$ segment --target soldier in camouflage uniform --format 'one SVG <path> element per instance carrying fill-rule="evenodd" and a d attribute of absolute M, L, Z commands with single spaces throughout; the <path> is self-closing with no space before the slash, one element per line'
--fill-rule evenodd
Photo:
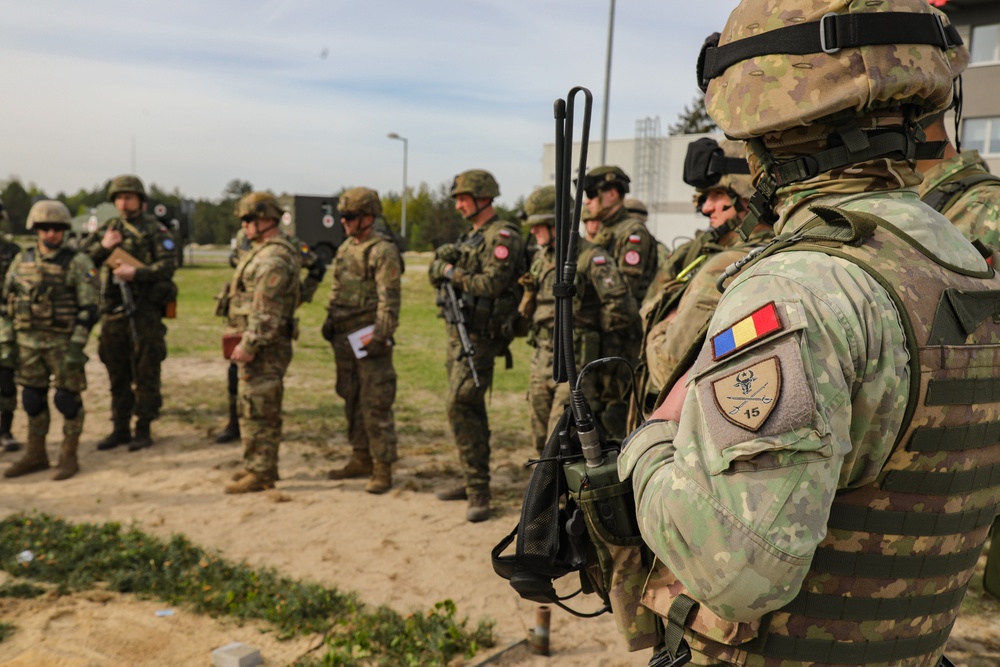
<path fill-rule="evenodd" d="M 397 443 L 392 406 L 395 398 L 397 377 L 393 364 L 393 337 L 398 324 L 400 306 L 402 262 L 399 251 L 394 242 L 374 229 L 375 220 L 382 213 L 381 203 L 376 191 L 361 186 L 347 190 L 340 196 L 338 206 L 341 220 L 348 238 L 340 246 L 335 257 L 327 318 L 322 333 L 333 347 L 337 373 L 336 388 L 338 395 L 344 398 L 352 456 L 346 466 L 329 471 L 329 479 L 371 477 L 364 488 L 368 493 L 381 494 L 392 488 L 391 466 L 397 459 Z M 369 326 L 373 327 L 370 339 L 364 345 L 365 356 L 358 358 L 349 338 L 351 334 Z"/>
<path fill-rule="evenodd" d="M 553 343 L 556 302 L 553 290 L 557 277 L 555 250 L 555 186 L 547 186 L 534 191 L 524 205 L 528 216 L 522 226 L 535 236 L 538 248 L 528 273 L 522 276 L 521 283 L 526 289 L 519 309 L 521 315 L 532 322 L 527 341 L 535 350 L 532 358 L 528 394 L 532 410 L 532 430 L 535 447 L 540 454 L 570 399 L 569 385 L 565 382 L 557 384 L 553 381 Z M 577 294 L 574 298 L 574 347 L 578 369 L 599 357 L 602 339 L 619 336 L 633 327 L 638 316 L 636 303 L 613 262 L 602 247 L 581 240 L 576 275 Z M 592 375 L 584 376 L 584 395 L 593 402 L 597 390 Z"/>
<path fill-rule="evenodd" d="M 284 212 L 273 195 L 264 191 L 244 195 L 237 204 L 235 212 L 253 246 L 241 259 L 234 272 L 225 311 L 228 317 L 227 333 L 242 335 L 230 358 L 238 364 L 238 407 L 241 437 L 244 449 L 244 468 L 224 490 L 230 494 L 257 492 L 273 488 L 278 476 L 278 452 L 281 439 L 283 379 L 292 358 L 292 342 L 297 336 L 297 324 L 293 314 L 299 301 L 299 250 L 280 235 L 279 222 Z"/>
<path fill-rule="evenodd" d="M 283 231 L 279 232 L 290 244 L 299 249 L 300 267 L 307 272 L 300 284 L 300 303 L 311 302 L 326 272 L 326 266 L 320 257 L 310 249 L 309 245 Z M 240 434 L 237 406 L 238 369 L 236 363 L 231 363 L 227 375 L 228 380 L 227 384 L 229 403 L 229 421 L 216 438 L 216 443 L 225 444 L 239 440 Z M 243 229 L 239 229 L 234 240 L 229 262 L 234 269 L 238 266 L 240 258 L 251 249 L 252 245 Z M 226 290 L 229 284 L 228 282 L 221 293 L 217 298 L 220 303 L 227 298 Z"/>
<path fill-rule="evenodd" d="M 716 283 L 727 267 L 747 254 L 752 248 L 761 246 L 774 237 L 772 226 L 760 223 L 745 243 L 736 232 L 746 215 L 753 190 L 742 142 L 725 141 L 720 148 L 712 139 L 702 139 L 714 145 L 718 153 L 738 162 L 731 168 L 722 159 L 709 180 L 712 184 L 685 174 L 688 185 L 697 185 L 694 202 L 698 210 L 709 219 L 709 229 L 698 233 L 694 240 L 681 245 L 663 262 L 640 310 L 643 327 L 643 347 L 637 375 L 638 404 L 634 402 L 630 417 L 630 428 L 636 429 L 653 408 L 659 392 L 675 372 L 683 372 L 686 368 L 679 368 L 684 354 L 699 340 L 721 296 Z M 729 168 L 734 172 L 720 171 Z"/>
<path fill-rule="evenodd" d="M 62 240 L 71 226 L 71 217 L 65 205 L 57 201 L 42 200 L 33 205 L 27 218 L 27 229 L 37 234 L 37 245 L 17 255 L 4 280 L 3 296 L 6 307 L 0 313 L 0 360 L 19 358 L 16 381 L 22 388 L 23 407 L 28 416 L 28 444 L 24 456 L 4 472 L 5 477 L 14 477 L 50 468 L 45 441 L 50 425 L 48 390 L 50 385 L 55 387 L 54 404 L 64 418 L 63 431 L 64 436 L 54 480 L 66 480 L 79 471 L 77 451 L 84 420 L 84 409 L 81 394 L 86 387 L 85 365 L 89 357 L 83 352 L 91 330 L 98 319 L 99 299 L 97 271 L 87 255 L 65 247 Z"/>
<path fill-rule="evenodd" d="M 3 365 L 3 359 L 0 359 L 0 446 L 6 453 L 20 450 L 20 444 L 13 435 L 11 431 L 13 419 L 13 415 L 17 402 L 16 386 L 14 376 L 16 363 L 10 367 Z M 7 271 L 16 255 L 20 252 L 20 247 L 9 238 L 8 233 L 9 217 L 0 199 L 0 278 L 6 275 Z"/>
<path fill-rule="evenodd" d="M 457 326 L 451 323 L 447 325 L 449 343 L 446 367 L 449 377 L 447 413 L 457 444 L 465 478 L 465 484 L 438 492 L 437 497 L 443 500 L 468 500 L 467 519 L 473 523 L 489 519 L 489 480 L 490 436 L 485 396 L 492 383 L 495 357 L 507 355 L 521 294 L 517 279 L 524 271 L 524 242 L 518 225 L 497 218 L 492 202 L 500 193 L 496 179 L 485 170 L 470 170 L 455 176 L 450 193 L 460 214 L 472 224 L 472 229 L 460 235 L 455 243 L 439 247 L 429 269 L 430 281 L 440 289 L 442 281 L 450 281 L 464 302 L 466 325 L 475 350 L 472 361 L 478 374 L 479 386 L 475 384 L 467 359 L 463 357 Z"/>
<path fill-rule="evenodd" d="M 612 257 L 637 303 L 641 303 L 657 270 L 657 244 L 644 223 L 625 208 L 624 199 L 630 188 L 630 178 L 617 166 L 604 166 L 591 169 L 577 186 L 584 190 L 588 211 L 599 218 L 603 227 L 593 242 L 605 248 Z M 620 365 L 608 365 L 602 372 L 601 399 L 593 406 L 606 434 L 613 439 L 621 441 L 627 432 L 628 398 L 631 394 L 632 380 L 630 373 Z M 602 356 L 623 358 L 634 367 L 638 364 L 641 347 L 641 330 L 637 320 L 633 329 L 619 336 L 610 344 L 604 346 Z"/>
<path fill-rule="evenodd" d="M 916 196 L 915 160 L 930 154 L 918 146 L 919 120 L 949 105 L 953 81 L 968 61 L 957 31 L 924 1 L 743 0 L 719 35 L 705 43 L 699 80 L 707 86 L 706 109 L 726 135 L 748 141 L 756 190 L 742 231 L 773 215 L 777 239 L 725 290 L 687 382 L 674 385 L 653 418 L 631 436 L 617 462 L 622 479 L 632 479 L 639 529 L 659 562 L 652 571 L 626 574 L 625 585 L 612 594 L 619 606 L 638 602 L 665 620 L 669 652 L 676 654 L 683 635 L 694 653 L 692 663 L 785 667 L 819 664 L 937 666 L 1000 499 L 1000 443 L 984 435 L 1000 417 L 1000 368 L 999 277 L 994 270 L 1000 256 L 982 252 Z M 797 32 L 800 55 L 787 55 L 787 45 Z"/>
<path fill-rule="evenodd" d="M 162 402 L 160 370 L 167 353 L 165 337 L 167 329 L 162 320 L 167 304 L 175 300 L 177 291 L 172 279 L 177 255 L 171 232 L 153 216 L 145 213 L 146 194 L 142 181 L 135 175 L 123 175 L 112 179 L 107 195 L 122 215 L 106 222 L 84 240 L 81 248 L 101 271 L 101 300 L 102 326 L 99 341 L 99 356 L 107 369 L 111 387 L 111 414 L 114 431 L 96 445 L 99 450 L 108 450 L 127 443 L 130 452 L 153 445 L 149 425 L 158 417 Z M 123 262 L 113 268 L 105 263 L 118 247 L 145 264 L 139 268 Z M 129 318 L 123 292 L 129 292 L 135 307 L 134 315 Z M 134 438 L 131 429 L 131 418 L 136 417 Z"/>
<path fill-rule="evenodd" d="M 925 176 L 917 191 L 923 201 L 943 214 L 970 240 L 979 240 L 995 248 L 1000 247 L 1000 178 L 991 174 L 985 162 L 976 150 L 958 152 L 948 137 L 942 113 L 925 129 L 928 141 L 946 141 L 944 159 L 919 161 L 917 167 Z M 1000 518 L 993 526 L 983 582 L 984 589 L 995 597 L 1000 598 Z"/>

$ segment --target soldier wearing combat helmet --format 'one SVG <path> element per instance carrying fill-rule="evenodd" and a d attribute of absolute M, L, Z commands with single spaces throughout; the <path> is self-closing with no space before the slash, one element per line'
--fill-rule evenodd
<path fill-rule="evenodd" d="M 920 120 L 951 103 L 953 81 L 968 60 L 956 30 L 924 0 L 875 3 L 862 0 L 743 0 L 731 15 L 722 33 L 707 41 L 699 60 L 708 113 L 728 136 L 746 140 L 756 189 L 741 229 L 745 236 L 761 221 L 774 220 L 778 240 L 741 267 L 723 295 L 686 380 L 665 387 L 665 399 L 646 424 L 631 435 L 618 460 L 620 477 L 632 480 L 641 537 L 657 558 L 651 572 L 626 574 L 619 581 L 645 581 L 641 602 L 664 620 L 669 656 L 678 657 L 689 643 L 695 664 L 801 665 L 823 664 L 937 666 L 1000 499 L 1000 486 L 992 479 L 1000 454 L 1000 443 L 973 436 L 1000 419 L 998 393 L 971 389 L 1000 384 L 1000 345 L 998 255 L 982 252 L 916 195 L 915 160 L 932 155 L 933 147 L 921 146 Z M 639 595 L 627 585 L 611 592 L 613 607 L 634 610 Z M 652 634 L 630 637 L 632 648 L 656 642 Z"/>
<path fill-rule="evenodd" d="M 27 219 L 27 229 L 37 235 L 37 244 L 15 257 L 4 282 L 3 295 L 7 308 L 0 313 L 0 361 L 18 357 L 16 380 L 22 388 L 23 407 L 28 416 L 28 444 L 24 456 L 4 472 L 5 477 L 14 477 L 50 468 L 45 444 L 50 422 L 48 391 L 50 385 L 55 387 L 54 404 L 63 416 L 63 439 L 54 480 L 68 479 L 79 471 L 77 451 L 84 420 L 82 393 L 86 386 L 85 364 L 88 358 L 84 351 L 91 329 L 97 321 L 99 296 L 97 273 L 89 256 L 64 246 L 64 236 L 71 226 L 70 212 L 62 202 L 44 200 L 33 204 Z"/>
<path fill-rule="evenodd" d="M 478 378 L 478 387 L 463 351 L 457 325 L 447 323 L 449 342 L 446 366 L 449 377 L 447 414 L 457 445 L 465 479 L 461 485 L 440 491 L 436 496 L 443 500 L 468 500 L 466 517 L 471 523 L 489 519 L 490 443 L 485 396 L 491 385 L 496 356 L 505 356 L 510 360 L 508 346 L 513 337 L 521 289 L 517 282 L 524 269 L 524 243 L 518 225 L 498 219 L 492 201 L 501 194 L 494 176 L 485 170 L 472 169 L 455 176 L 450 193 L 456 209 L 473 226 L 453 243 L 439 247 L 429 270 L 430 281 L 441 290 L 443 281 L 449 281 L 462 301 L 465 321 L 475 352 L 472 359 Z"/>
<path fill-rule="evenodd" d="M 538 248 L 529 270 L 520 280 L 526 291 L 519 309 L 521 316 L 531 321 L 528 344 L 534 348 L 529 379 L 529 400 L 532 410 L 532 432 L 536 450 L 540 453 L 548 437 L 552 432 L 570 399 L 569 384 L 557 383 L 552 380 L 554 328 L 556 301 L 553 291 L 559 269 L 556 265 L 555 238 L 555 185 L 536 189 L 525 203 L 527 217 L 521 226 L 535 236 Z M 633 327 L 638 316 L 635 300 L 605 249 L 581 239 L 577 264 L 578 268 L 573 309 L 575 350 L 579 368 L 600 357 L 602 340 L 613 339 Z M 583 391 L 597 413 L 598 408 L 596 376 L 588 373 L 583 379 Z"/>
<path fill-rule="evenodd" d="M 393 240 L 375 230 L 375 220 L 383 212 L 377 191 L 363 187 L 354 187 L 340 195 L 338 207 L 341 220 L 348 238 L 339 246 L 334 262 L 327 318 L 322 329 L 323 337 L 331 343 L 336 361 L 336 392 L 344 399 L 352 457 L 345 466 L 328 472 L 331 479 L 370 477 L 364 490 L 375 495 L 385 493 L 392 487 L 391 466 L 397 459 L 397 445 L 393 409 L 397 377 L 393 364 L 393 337 L 398 325 L 401 295 L 402 258 Z M 350 338 L 370 326 L 371 330 L 361 354 L 355 351 Z"/>
<path fill-rule="evenodd" d="M 152 446 L 151 422 L 157 418 L 162 404 L 160 370 L 167 353 L 165 337 L 167 329 L 162 321 L 167 305 L 176 299 L 176 287 L 172 281 L 177 253 L 171 233 L 155 217 L 145 212 L 146 194 L 142 181 L 135 175 L 122 175 L 111 180 L 107 196 L 121 215 L 106 222 L 82 242 L 81 249 L 101 272 L 101 302 L 102 324 L 99 342 L 99 355 L 108 372 L 112 393 L 111 407 L 113 431 L 96 445 L 100 451 L 128 444 L 129 452 Z M 111 259 L 116 250 L 124 251 L 138 262 Z M 135 416 L 134 438 L 130 425 Z M 134 306 L 134 313 L 129 313 L 129 300 Z"/>
<path fill-rule="evenodd" d="M 7 452 L 12 452 L 20 449 L 20 444 L 11 432 L 14 411 L 17 403 L 17 396 L 14 375 L 16 360 L 10 359 L 6 360 L 0 355 L 0 447 Z M 0 202 L 0 279 L 5 276 L 13 260 L 21 250 L 19 245 L 11 240 L 7 233 L 8 229 L 9 217 L 1 199 Z"/>

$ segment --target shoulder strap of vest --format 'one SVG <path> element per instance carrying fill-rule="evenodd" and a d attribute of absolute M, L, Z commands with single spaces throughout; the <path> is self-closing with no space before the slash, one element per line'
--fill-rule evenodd
<path fill-rule="evenodd" d="M 77 253 L 73 250 L 64 246 L 53 257 L 42 260 L 47 262 L 56 264 L 65 270 L 69 265 Z M 24 263 L 35 263 L 36 247 L 30 247 L 24 251 Z"/>
<path fill-rule="evenodd" d="M 939 212 L 945 211 L 968 190 L 979 183 L 990 181 L 1000 183 L 1000 177 L 989 173 L 982 173 L 969 176 L 959 179 L 936 188 L 925 194 L 921 200 Z"/>

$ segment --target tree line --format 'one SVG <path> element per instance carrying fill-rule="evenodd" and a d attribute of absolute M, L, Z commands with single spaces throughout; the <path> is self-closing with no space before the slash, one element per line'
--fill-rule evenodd
<path fill-rule="evenodd" d="M 407 189 L 407 247 L 412 250 L 425 251 L 454 240 L 468 225 L 455 210 L 449 194 L 449 186 L 443 183 L 434 189 L 422 182 L 418 187 Z M 89 213 L 91 209 L 106 201 L 110 180 L 91 190 L 81 189 L 71 195 L 61 192 L 51 197 L 32 183 L 26 188 L 17 177 L 12 177 L 2 184 L 0 196 L 9 216 L 7 232 L 17 235 L 26 233 L 25 225 L 28 213 L 33 203 L 41 199 L 55 199 L 63 202 L 74 216 Z M 228 244 L 241 225 L 234 214 L 235 204 L 241 196 L 255 189 L 250 182 L 237 178 L 228 182 L 217 200 L 195 199 L 191 242 L 202 244 Z M 389 227 L 397 234 L 401 232 L 402 197 L 400 192 L 381 193 L 384 217 Z M 179 211 L 181 200 L 188 199 L 177 187 L 169 191 L 155 184 L 149 184 L 146 189 L 150 198 Z M 514 219 L 523 201 L 522 197 L 511 210 L 498 205 L 497 211 L 501 218 Z"/>

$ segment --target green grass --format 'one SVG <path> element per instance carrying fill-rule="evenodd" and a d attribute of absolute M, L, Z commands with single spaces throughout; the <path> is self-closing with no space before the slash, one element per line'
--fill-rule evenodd
<path fill-rule="evenodd" d="M 404 616 L 386 607 L 370 610 L 354 596 L 313 583 L 289 579 L 268 568 L 252 568 L 243 563 L 233 563 L 198 547 L 180 534 L 166 542 L 135 528 L 124 528 L 119 524 L 73 524 L 44 515 L 33 516 L 15 515 L 0 521 L 0 554 L 5 554 L 0 566 L 14 576 L 55 585 L 60 593 L 89 589 L 103 583 L 111 590 L 155 598 L 213 616 L 266 621 L 275 628 L 280 639 L 308 633 L 326 633 L 327 654 L 298 664 L 348 665 L 361 658 L 378 665 L 446 665 L 457 656 L 472 657 L 480 647 L 493 645 L 492 625 L 482 622 L 470 630 L 465 620 L 455 620 L 456 608 L 450 600 L 439 602 L 428 612 Z M 20 597 L 37 595 L 42 589 L 30 584 L 16 583 L 2 587 Z M 30 549 L 35 558 L 21 563 L 10 556 Z M 14 628 L 0 628 L 0 639 Z"/>

